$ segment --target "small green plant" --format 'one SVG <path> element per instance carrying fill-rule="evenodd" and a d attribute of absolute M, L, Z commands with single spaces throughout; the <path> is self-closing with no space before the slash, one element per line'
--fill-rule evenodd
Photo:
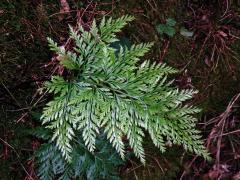
<path fill-rule="evenodd" d="M 167 75 L 178 72 L 176 70 L 163 64 L 159 64 L 149 61 L 151 60 L 140 61 L 140 58 L 149 51 L 154 43 L 142 43 L 137 45 L 133 45 L 129 48 L 125 47 L 121 47 L 118 51 L 110 45 L 117 40 L 116 35 L 126 24 L 134 19 L 132 16 L 124 16 L 115 20 L 111 18 L 107 20 L 104 17 L 98 27 L 94 20 L 90 31 L 85 31 L 80 25 L 78 31 L 70 27 L 70 37 L 75 43 L 72 50 L 67 51 L 63 48 L 58 47 L 56 43 L 52 40 L 48 38 L 51 49 L 57 53 L 60 58 L 60 63 L 70 72 L 67 77 L 53 76 L 51 81 L 45 83 L 45 89 L 50 93 L 54 93 L 54 99 L 48 103 L 43 112 L 41 119 L 43 125 L 52 132 L 49 137 L 51 140 L 47 146 L 51 146 L 54 151 L 46 151 L 44 161 L 49 158 L 48 153 L 57 153 L 64 160 L 66 164 L 71 164 L 77 159 L 74 154 L 76 150 L 76 143 L 80 137 L 82 144 L 87 150 L 94 155 L 98 152 L 97 143 L 97 139 L 102 136 L 106 136 L 107 139 L 115 149 L 123 160 L 125 157 L 125 149 L 128 145 L 143 164 L 145 161 L 145 156 L 143 144 L 144 136 L 148 133 L 155 145 L 163 152 L 166 150 L 165 142 L 170 141 L 175 144 L 182 145 L 185 149 L 195 153 L 207 159 L 209 158 L 208 154 L 200 138 L 199 131 L 195 129 L 195 124 L 197 120 L 192 115 L 200 111 L 197 108 L 182 104 L 187 100 L 192 98 L 196 91 L 192 90 L 180 90 L 173 86 L 172 83 L 167 81 Z"/>
<path fill-rule="evenodd" d="M 81 134 L 77 134 L 72 143 L 73 150 L 71 153 L 72 160 L 70 164 L 68 161 L 66 161 L 60 150 L 50 141 L 52 134 L 51 130 L 41 127 L 39 127 L 29 131 L 31 134 L 36 136 L 41 139 L 47 142 L 42 144 L 39 149 L 35 153 L 35 157 L 37 158 L 38 174 L 39 178 L 43 180 L 50 180 L 55 178 L 53 177 L 58 177 L 58 179 L 65 180 L 69 180 L 74 177 L 76 178 L 92 180 L 97 179 L 119 179 L 116 170 L 119 165 L 123 162 L 120 157 L 112 147 L 106 140 L 106 138 L 102 135 L 97 137 L 96 142 L 96 152 L 93 154 L 88 151 L 84 144 Z"/>
<path fill-rule="evenodd" d="M 165 24 L 158 24 L 156 27 L 158 33 L 162 35 L 163 34 L 165 34 L 171 37 L 173 37 L 176 33 L 176 31 L 174 27 L 176 23 L 175 19 L 171 18 L 169 18 L 167 19 Z"/>

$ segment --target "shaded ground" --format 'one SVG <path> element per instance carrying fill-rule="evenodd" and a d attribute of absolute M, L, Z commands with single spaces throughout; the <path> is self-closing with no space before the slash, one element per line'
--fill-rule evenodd
<path fill-rule="evenodd" d="M 60 72 L 56 67 L 57 62 L 51 61 L 52 55 L 48 49 L 46 42 L 46 36 L 53 37 L 60 45 L 66 42 L 68 24 L 74 25 L 78 22 L 88 27 L 93 17 L 100 18 L 104 15 L 118 17 L 124 14 L 133 14 L 137 19 L 119 35 L 127 41 L 134 42 L 144 42 L 155 41 L 155 47 L 147 57 L 159 62 L 164 62 L 179 69 L 180 73 L 175 76 L 175 83 L 182 88 L 194 87 L 200 91 L 192 103 L 199 105 L 203 110 L 199 116 L 200 122 L 199 126 L 203 131 L 204 137 L 209 138 L 209 134 L 216 135 L 219 128 L 212 131 L 223 116 L 219 117 L 224 111 L 227 116 L 220 127 L 224 127 L 221 134 L 240 129 L 238 99 L 229 109 L 225 110 L 231 100 L 240 91 L 240 66 L 239 62 L 240 50 L 240 42 L 238 38 L 240 26 L 240 6 L 230 1 L 212 1 L 209 5 L 207 1 L 194 1 L 190 3 L 186 1 L 167 1 L 147 0 L 135 1 L 131 0 L 119 1 L 79 1 L 69 0 L 67 5 L 58 1 L 19 1 L 10 0 L 0 2 L 0 22 L 1 26 L 0 47 L 0 131 L 1 142 L 0 147 L 0 179 L 14 179 L 29 176 L 35 177 L 33 161 L 28 161 L 39 142 L 35 138 L 27 136 L 24 130 L 37 124 L 32 119 L 33 112 L 41 111 L 47 97 L 38 95 L 37 90 L 45 80 L 49 79 L 50 74 Z M 148 164 L 145 168 L 136 160 L 130 159 L 125 166 L 119 168 L 119 172 L 124 175 L 123 179 L 147 179 L 152 178 L 161 179 L 170 179 L 181 176 L 184 170 L 191 176 L 209 176 L 215 179 L 219 173 L 225 176 L 236 176 L 240 168 L 240 153 L 237 146 L 240 141 L 238 132 L 226 135 L 220 143 L 222 150 L 218 162 L 216 162 L 216 155 L 219 150 L 218 139 L 214 138 L 210 147 L 214 159 L 212 163 L 204 164 L 200 158 L 188 168 L 189 163 L 193 157 L 185 154 L 179 147 L 173 147 L 168 153 L 161 155 L 149 144 L 145 144 L 148 158 Z M 172 18 L 176 20 L 175 33 L 173 37 L 163 34 L 159 34 L 156 28 L 159 24 L 165 24 L 167 18 Z M 183 26 L 190 35 L 193 31 L 194 36 L 183 36 Z M 206 125 L 213 117 L 218 117 L 210 125 Z"/>

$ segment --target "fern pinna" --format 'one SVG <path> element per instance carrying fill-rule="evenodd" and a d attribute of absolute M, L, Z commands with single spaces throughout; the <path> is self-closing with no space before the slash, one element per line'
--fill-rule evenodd
<path fill-rule="evenodd" d="M 96 147 L 97 151 L 93 154 L 88 151 L 84 144 L 80 134 L 76 132 L 76 136 L 72 144 L 73 150 L 71 153 L 72 160 L 70 164 L 68 161 L 66 161 L 58 147 L 53 144 L 50 140 L 52 135 L 52 131 L 43 127 L 38 127 L 30 130 L 30 134 L 34 135 L 43 140 L 47 143 L 43 143 L 39 149 L 35 152 L 35 156 L 37 160 L 36 166 L 38 167 L 38 177 L 43 180 L 50 180 L 56 178 L 60 180 L 71 180 L 72 178 L 79 179 L 85 179 L 89 180 L 100 179 L 107 179 L 118 180 L 119 178 L 116 172 L 117 167 L 123 163 L 123 162 L 117 153 L 107 141 L 104 135 L 98 136 L 96 140 Z"/>
<path fill-rule="evenodd" d="M 100 133 L 104 133 L 109 141 L 123 159 L 125 155 L 125 146 L 130 146 L 134 153 L 142 163 L 145 163 L 145 157 L 143 145 L 144 137 L 148 132 L 154 144 L 163 152 L 166 150 L 165 142 L 170 141 L 175 144 L 182 145 L 185 149 L 195 153 L 206 158 L 210 157 L 204 147 L 199 132 L 195 127 L 196 119 L 192 115 L 200 111 L 196 108 L 182 103 L 191 98 L 197 92 L 191 89 L 185 90 L 180 90 L 173 86 L 172 83 L 167 81 L 168 74 L 176 73 L 176 70 L 164 64 L 158 64 L 149 60 L 139 61 L 150 49 L 154 43 L 144 43 L 133 45 L 129 48 L 125 47 L 121 47 L 117 50 L 111 47 L 111 43 L 117 41 L 116 35 L 126 24 L 134 19 L 132 16 L 124 16 L 115 20 L 110 17 L 107 21 L 104 17 L 99 26 L 94 21 L 90 30 L 86 32 L 80 25 L 77 31 L 70 27 L 70 37 L 75 42 L 74 47 L 70 52 L 59 46 L 53 41 L 48 39 L 51 49 L 59 55 L 60 63 L 68 70 L 74 72 L 72 76 L 68 78 L 64 78 L 60 76 L 53 76 L 51 81 L 45 83 L 45 87 L 49 93 L 53 93 L 55 96 L 53 100 L 48 103 L 43 112 L 42 118 L 42 123 L 53 132 L 51 139 L 64 158 L 69 162 L 72 162 L 73 142 L 79 132 L 85 145 L 90 152 L 94 153 L 96 146 L 96 140 Z M 128 140 L 123 142 L 123 137 Z"/>

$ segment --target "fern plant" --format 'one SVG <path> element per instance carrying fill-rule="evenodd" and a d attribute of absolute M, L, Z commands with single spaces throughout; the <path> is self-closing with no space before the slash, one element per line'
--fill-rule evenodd
<path fill-rule="evenodd" d="M 117 41 L 116 35 L 126 24 L 134 19 L 132 16 L 124 16 L 115 20 L 110 17 L 107 21 L 104 17 L 99 25 L 94 21 L 90 30 L 86 32 L 80 25 L 77 31 L 70 27 L 70 36 L 74 43 L 73 49 L 68 51 L 63 48 L 58 46 L 52 39 L 48 39 L 51 49 L 58 54 L 61 64 L 72 73 L 67 77 L 57 76 L 53 76 L 51 81 L 45 83 L 45 87 L 48 92 L 54 94 L 54 99 L 48 103 L 44 110 L 41 118 L 44 126 L 52 131 L 51 140 L 56 151 L 59 151 L 66 161 L 70 163 L 75 160 L 73 153 L 75 150 L 74 143 L 74 139 L 81 135 L 84 143 L 89 152 L 95 153 L 96 147 L 96 140 L 100 134 L 104 134 L 120 156 L 124 159 L 126 146 L 130 146 L 134 153 L 142 163 L 145 163 L 145 156 L 143 144 L 145 134 L 149 134 L 155 146 L 159 148 L 162 153 L 166 150 L 165 142 L 170 141 L 175 144 L 181 145 L 187 150 L 208 159 L 209 155 L 205 148 L 201 139 L 200 133 L 195 127 L 197 119 L 192 116 L 200 111 L 199 109 L 188 105 L 183 105 L 185 101 L 191 98 L 197 92 L 191 89 L 184 90 L 180 90 L 172 85 L 167 79 L 168 75 L 178 71 L 164 64 L 158 64 L 149 60 L 139 61 L 150 49 L 154 43 L 144 43 L 133 45 L 129 48 L 121 47 L 118 51 L 110 46 L 113 42 Z"/>
<path fill-rule="evenodd" d="M 97 152 L 94 154 L 90 153 L 84 144 L 80 134 L 77 135 L 72 144 L 73 150 L 71 153 L 72 161 L 70 163 L 64 159 L 61 152 L 54 144 L 49 141 L 51 138 L 52 134 L 51 130 L 41 127 L 33 129 L 29 133 L 45 141 L 35 153 L 35 157 L 37 158 L 36 165 L 38 168 L 38 175 L 40 179 L 45 180 L 50 180 L 56 177 L 60 180 L 70 180 L 74 177 L 76 179 L 86 179 L 90 180 L 99 179 L 109 179 L 115 180 L 119 179 L 118 175 L 116 172 L 117 167 L 123 162 L 119 156 L 109 143 L 108 143 L 103 135 L 99 136 L 96 140 L 96 146 Z"/>

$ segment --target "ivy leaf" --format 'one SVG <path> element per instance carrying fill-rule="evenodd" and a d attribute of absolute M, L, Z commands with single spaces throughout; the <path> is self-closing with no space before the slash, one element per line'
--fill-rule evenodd
<path fill-rule="evenodd" d="M 176 31 L 174 27 L 176 23 L 176 22 L 173 18 L 169 18 L 166 20 L 166 24 L 158 24 L 156 27 L 157 32 L 162 35 L 163 34 L 165 34 L 171 37 L 173 37 L 176 33 Z"/>
<path fill-rule="evenodd" d="M 166 20 L 166 24 L 169 26 L 175 26 L 176 22 L 175 19 L 171 18 L 169 18 Z"/>
<path fill-rule="evenodd" d="M 176 34 L 176 30 L 172 27 L 164 24 L 159 24 L 156 28 L 158 33 L 162 35 L 163 34 L 165 34 L 171 37 L 172 37 Z"/>
<path fill-rule="evenodd" d="M 157 32 L 161 34 L 165 33 L 166 29 L 166 25 L 162 24 L 158 24 L 160 25 L 157 25 L 156 30 L 157 28 Z"/>
<path fill-rule="evenodd" d="M 172 27 L 168 26 L 165 28 L 165 32 L 168 36 L 172 37 L 176 34 L 176 30 Z"/>

